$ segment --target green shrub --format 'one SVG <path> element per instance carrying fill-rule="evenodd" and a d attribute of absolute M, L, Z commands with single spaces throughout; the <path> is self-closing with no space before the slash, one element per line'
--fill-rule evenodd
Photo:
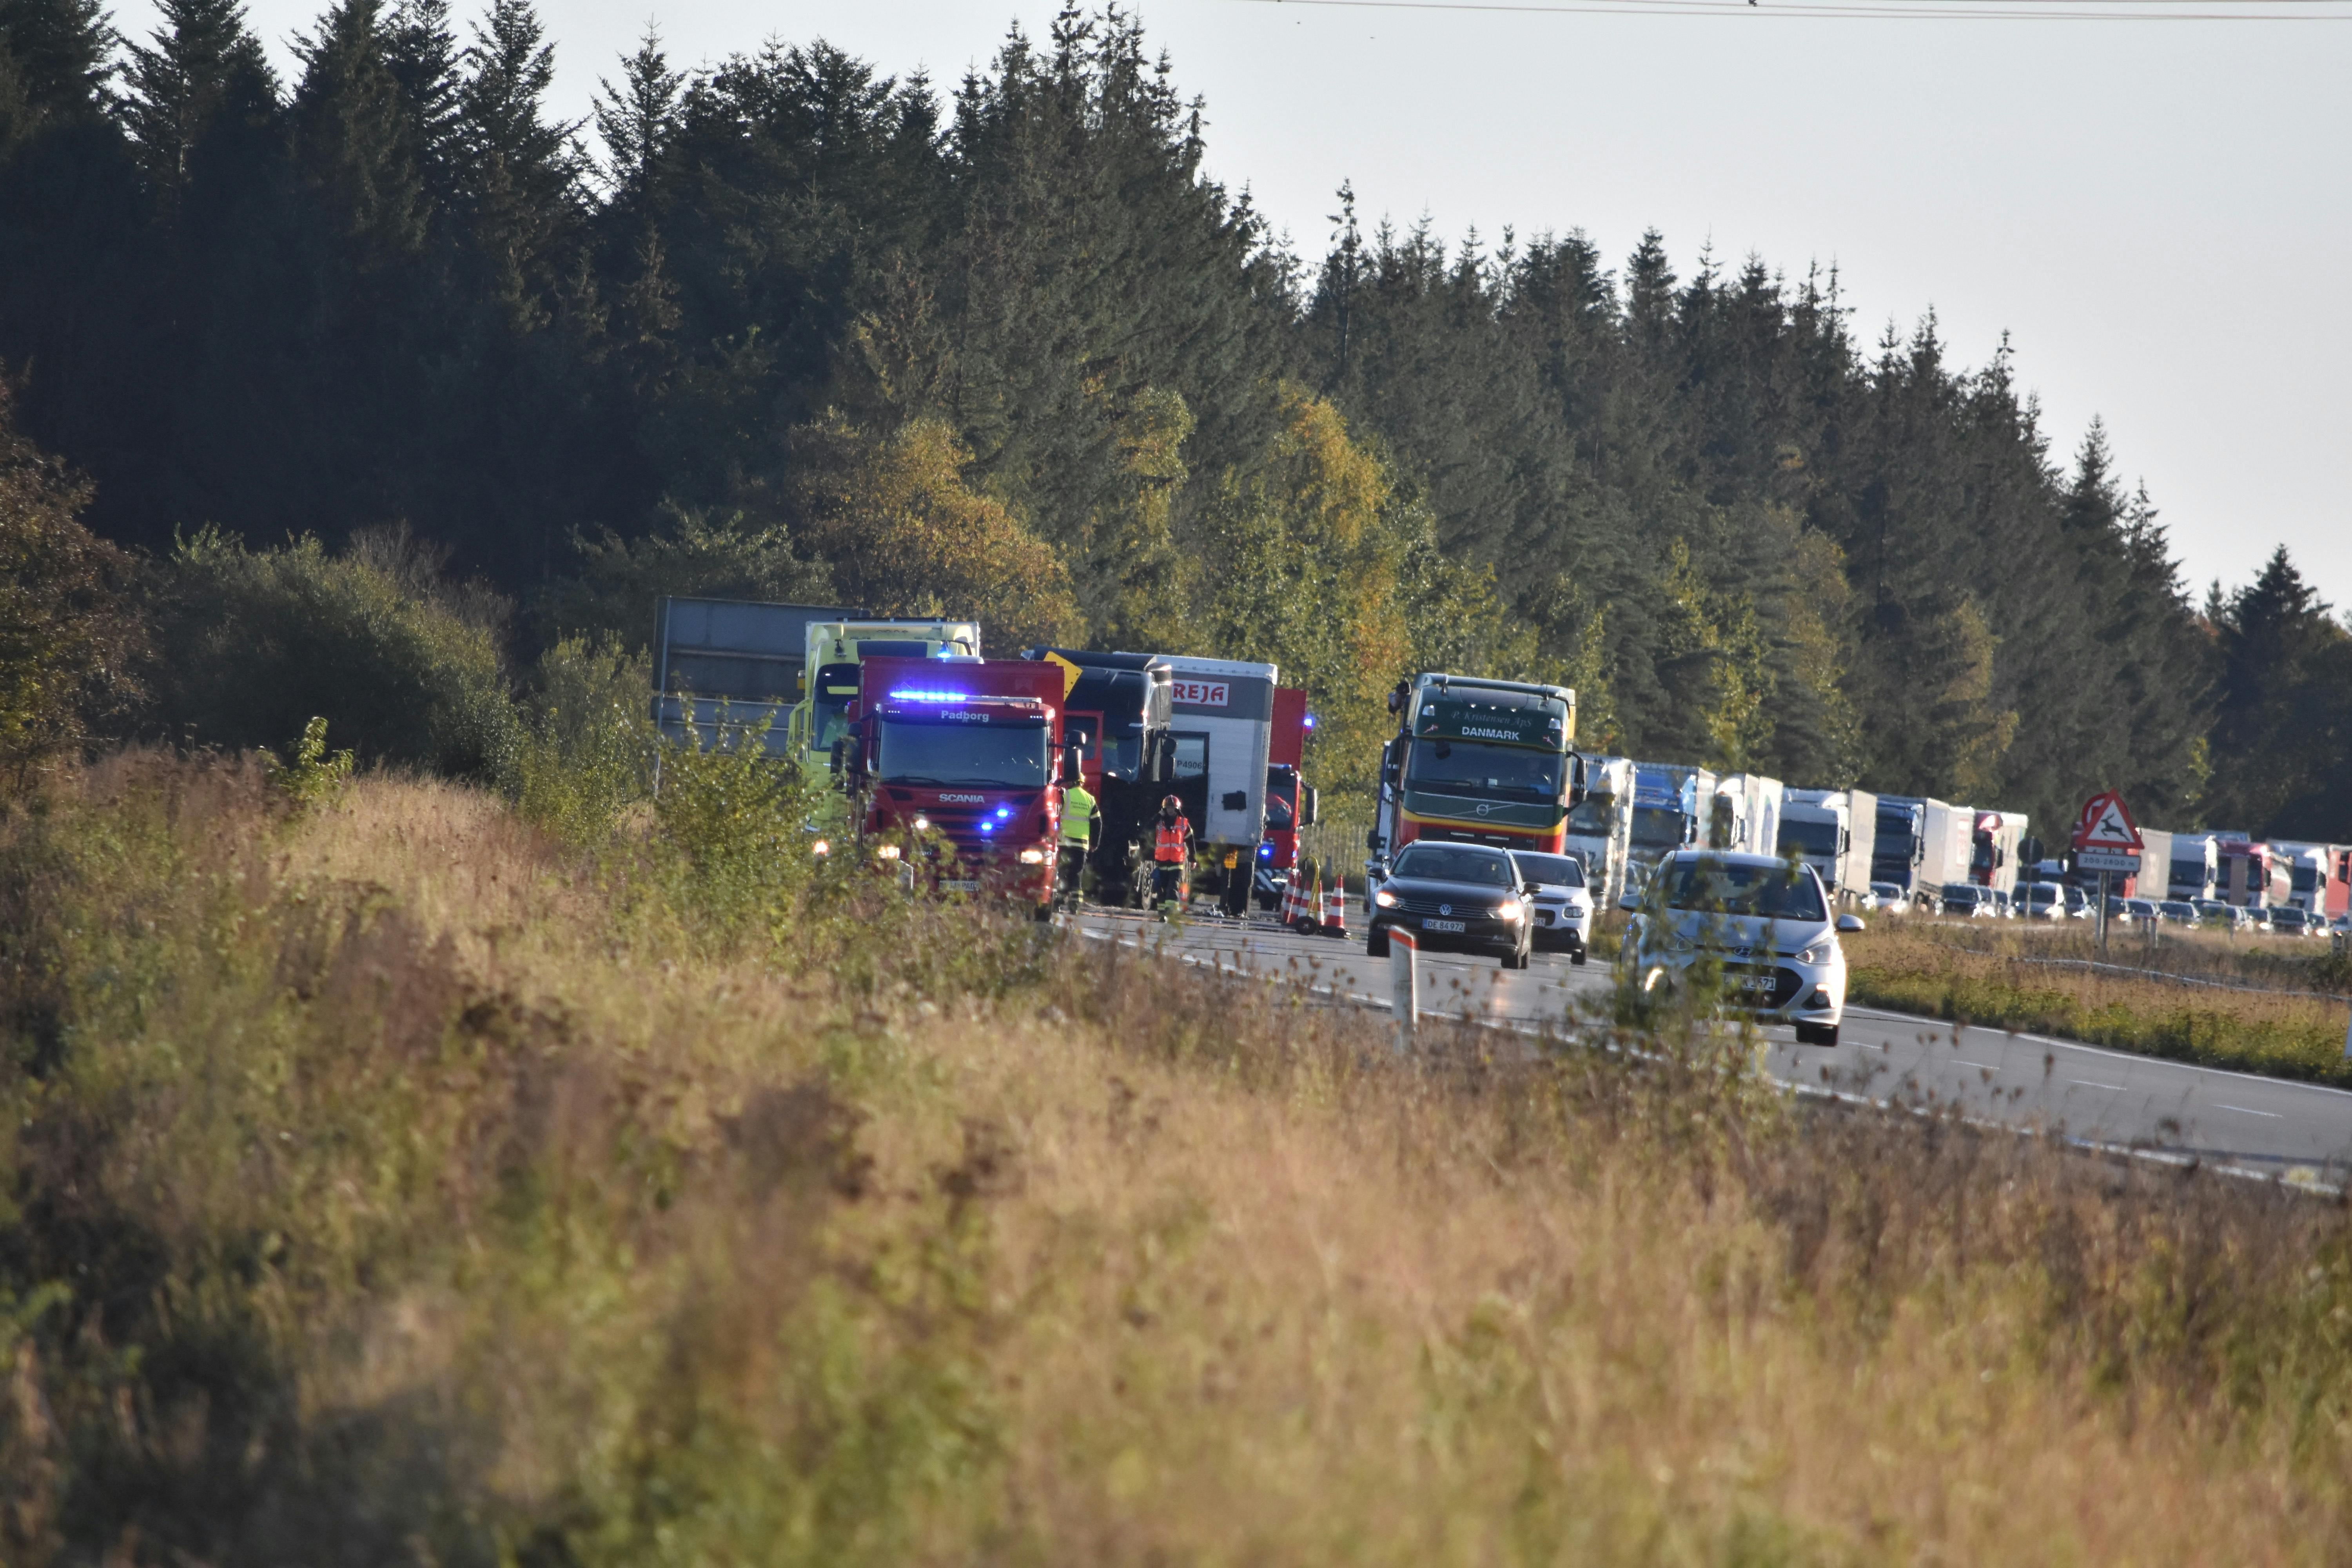
<path fill-rule="evenodd" d="M 183 543 L 160 570 L 156 596 L 160 658 L 153 718 L 173 738 L 236 750 L 285 743 L 315 717 L 324 717 L 364 762 L 413 764 L 455 776 L 487 780 L 509 776 L 520 731 L 500 656 L 500 602 L 479 591 L 453 588 L 438 580 L 436 562 L 397 533 L 361 536 L 337 554 L 309 535 L 277 549 L 257 551 L 208 528 Z"/>
<path fill-rule="evenodd" d="M 524 817 L 576 847 L 590 847 L 607 837 L 626 808 L 650 794 L 657 734 L 648 715 L 649 664 L 643 654 L 630 654 L 610 638 L 592 643 L 577 637 L 561 639 L 541 656 L 523 701 L 523 721 L 507 791 Z"/>

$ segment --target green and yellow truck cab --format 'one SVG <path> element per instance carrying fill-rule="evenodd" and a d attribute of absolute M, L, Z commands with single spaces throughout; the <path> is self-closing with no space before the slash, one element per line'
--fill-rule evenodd
<path fill-rule="evenodd" d="M 874 617 L 813 622 L 807 625 L 801 700 L 790 713 L 786 752 L 819 773 L 830 769 L 832 747 L 850 732 L 850 712 L 860 693 L 862 662 L 868 658 L 902 658 L 976 660 L 981 657 L 981 634 L 978 623 L 932 618 L 890 618 Z"/>

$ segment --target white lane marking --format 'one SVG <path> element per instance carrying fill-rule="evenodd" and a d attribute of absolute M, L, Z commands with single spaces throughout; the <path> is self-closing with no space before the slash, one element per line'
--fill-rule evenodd
<path fill-rule="evenodd" d="M 2098 1088 L 2104 1089 L 2121 1092 L 2126 1090 L 2126 1086 L 2105 1083 L 2094 1080 L 2068 1079 L 2068 1083 L 2072 1085 Z"/>
<path fill-rule="evenodd" d="M 2283 1119 L 2283 1113 L 2276 1113 L 2226 1104 L 2220 1104 L 2217 1109 L 2271 1119 Z"/>
<path fill-rule="evenodd" d="M 1969 1061 L 1954 1058 L 1954 1065 L 1987 1071 L 1997 1072 L 2002 1070 L 2000 1066 Z"/>

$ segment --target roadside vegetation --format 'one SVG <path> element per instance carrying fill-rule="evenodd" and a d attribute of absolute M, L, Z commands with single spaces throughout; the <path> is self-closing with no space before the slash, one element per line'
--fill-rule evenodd
<path fill-rule="evenodd" d="M 1968 923 L 1884 917 L 1847 941 L 1850 1001 L 1979 1026 L 2033 1032 L 2210 1065 L 2331 1082 L 2352 1082 L 2352 1062 L 2345 1058 L 2347 1012 L 2352 1012 L 2352 966 L 2323 942 L 2163 931 L 2153 944 L 2125 928 L 2113 931 L 2105 957 L 2083 926 L 1988 930 Z"/>
<path fill-rule="evenodd" d="M 0 814 L 0 1557 L 9 1562 L 685 1563 L 2337 1561 L 2352 1551 L 2352 1234 L 2342 1208 L 2267 1188 L 2108 1167 L 1954 1126 L 1797 1115 L 1708 1034 L 1666 1030 L 1647 1065 L 1582 1052 L 1527 1065 L 1481 1059 L 1472 1036 L 1398 1065 L 1378 1024 L 964 909 L 917 903 L 811 859 L 720 756 L 667 770 L 658 808 L 631 784 L 625 727 L 561 728 L 562 705 L 519 746 L 603 786 L 505 796 L 477 786 L 342 768 L 327 734 L 277 764 L 134 751 L 59 773 Z"/>

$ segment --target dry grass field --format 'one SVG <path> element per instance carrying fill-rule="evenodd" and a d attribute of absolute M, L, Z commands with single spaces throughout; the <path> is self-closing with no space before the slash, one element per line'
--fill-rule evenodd
<path fill-rule="evenodd" d="M 2212 1065 L 2334 1082 L 2352 1082 L 2352 1063 L 2345 1058 L 2347 1016 L 2352 1016 L 2352 969 L 2323 942 L 2166 930 L 2151 943 L 2137 931 L 2114 931 L 2105 957 L 2083 923 L 2055 927 L 1883 917 L 1847 942 L 1853 1000 L 1948 1019 L 2037 1032 Z M 2047 960 L 2105 963 L 2096 970 Z M 2182 984 L 2167 976 L 2222 984 Z"/>
<path fill-rule="evenodd" d="M 2338 1206 L 2199 1176 L 2125 1172 L 1955 1126 L 1799 1115 L 1705 1031 L 1668 1031 L 1644 1065 L 1593 1054 L 1506 1068 L 1462 1040 L 1399 1064 L 1375 1026 L 974 912 L 915 904 L 835 869 L 733 860 L 723 816 L 629 816 L 607 843 L 567 847 L 479 792 L 375 776 L 299 806 L 245 765 L 128 756 L 0 817 L 0 1558 L 10 1563 L 2333 1563 L 2352 1555 L 2352 1227 Z"/>

